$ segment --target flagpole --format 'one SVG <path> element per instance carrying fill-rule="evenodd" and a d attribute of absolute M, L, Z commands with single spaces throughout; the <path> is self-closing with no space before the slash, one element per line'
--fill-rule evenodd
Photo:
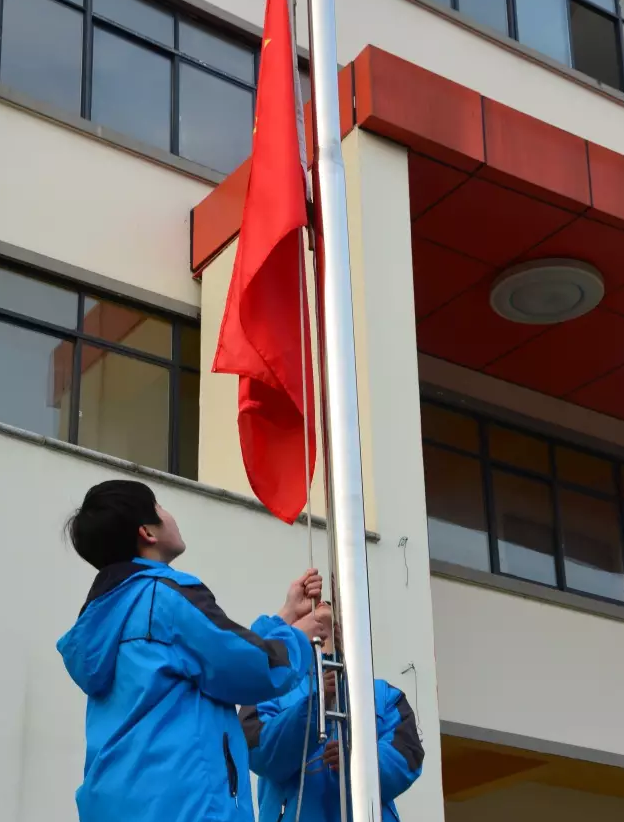
<path fill-rule="evenodd" d="M 348 686 L 350 802 L 353 822 L 382 822 L 381 811 L 364 513 L 351 281 L 348 236 L 345 169 L 342 157 L 337 76 L 337 56 L 334 0 L 308 0 L 310 39 L 314 148 L 313 176 L 314 230 L 317 267 L 317 308 L 321 341 L 320 358 L 323 440 L 325 451 L 328 509 L 335 557 L 330 557 L 330 566 L 335 569 L 335 604 L 341 629 L 346 678 Z"/>

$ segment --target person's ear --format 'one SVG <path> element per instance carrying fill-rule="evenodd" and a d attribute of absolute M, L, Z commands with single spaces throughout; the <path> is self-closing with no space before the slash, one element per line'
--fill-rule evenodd
<path fill-rule="evenodd" d="M 140 540 L 148 545 L 155 545 L 158 541 L 156 536 L 150 532 L 150 530 L 145 526 L 140 526 L 138 533 Z"/>

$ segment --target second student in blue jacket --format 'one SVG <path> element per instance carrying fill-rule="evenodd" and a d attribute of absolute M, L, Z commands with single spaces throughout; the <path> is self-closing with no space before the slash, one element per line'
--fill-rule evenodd
<path fill-rule="evenodd" d="M 258 775 L 259 822 L 291 822 L 295 821 L 308 712 L 309 678 L 305 678 L 293 691 L 284 696 L 257 705 L 242 708 L 239 715 L 248 743 L 251 769 Z M 424 755 L 414 714 L 404 694 L 385 681 L 379 679 L 374 682 L 378 738 L 378 749 L 383 822 L 397 822 L 399 818 L 394 800 L 411 786 L 421 773 Z M 315 735 L 317 713 L 315 698 L 312 705 L 310 744 L 307 762 L 300 822 L 340 822 L 339 761 L 337 740 L 331 739 L 325 745 L 317 746 Z M 331 626 L 331 607 L 325 603 L 316 610 L 316 616 Z M 327 700 L 333 699 L 335 674 L 325 674 Z"/>

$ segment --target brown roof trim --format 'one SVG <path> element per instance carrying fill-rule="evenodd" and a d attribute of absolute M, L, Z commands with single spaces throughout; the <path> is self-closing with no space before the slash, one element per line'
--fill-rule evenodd
<path fill-rule="evenodd" d="M 474 91 L 373 46 L 368 46 L 353 62 L 339 72 L 339 84 L 342 134 L 344 138 L 355 126 L 378 134 L 460 172 L 496 182 L 579 214 L 587 211 L 589 216 L 624 229 L 624 156 L 564 131 L 540 120 L 483 97 Z M 249 173 L 248 160 L 194 209 L 192 216 L 192 270 L 196 276 L 238 234 Z M 311 143 L 310 105 L 305 108 L 309 150 Z"/>

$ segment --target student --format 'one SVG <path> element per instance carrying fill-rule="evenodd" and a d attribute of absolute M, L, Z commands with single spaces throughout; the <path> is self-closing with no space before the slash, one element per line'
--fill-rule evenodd
<path fill-rule="evenodd" d="M 288 695 L 250 707 L 243 707 L 239 715 L 249 747 L 251 768 L 258 776 L 259 822 L 292 822 L 296 818 L 303 752 L 309 706 L 308 700 L 310 681 L 308 677 Z M 399 817 L 393 800 L 408 789 L 421 773 L 424 752 L 419 738 L 414 714 L 403 693 L 383 680 L 375 680 L 379 767 L 383 822 L 397 822 Z M 339 746 L 337 738 L 319 746 L 316 740 L 317 707 L 315 698 L 313 703 L 304 789 L 300 818 L 301 822 L 340 822 L 339 771 L 340 767 Z M 325 673 L 326 708 L 330 708 L 335 696 L 336 677 L 334 673 Z M 316 609 L 316 614 L 326 626 L 327 632 L 331 637 L 332 610 L 330 604 L 324 603 Z M 332 645 L 329 639 L 322 650 L 331 654 Z M 340 635 L 336 629 L 337 644 Z"/>
<path fill-rule="evenodd" d="M 249 631 L 230 620 L 216 603 L 214 596 L 197 578 L 170 568 L 170 563 L 186 550 L 174 518 L 159 506 L 152 491 L 143 483 L 114 480 L 92 487 L 68 527 L 76 552 L 99 571 L 75 626 L 57 643 L 71 677 L 87 696 L 86 740 L 87 746 L 83 785 L 76 793 L 80 822 L 253 822 L 247 748 L 237 717 L 235 705 L 275 698 L 296 686 L 308 671 L 312 659 L 310 637 L 326 634 L 326 627 L 311 614 L 311 601 L 321 596 L 321 577 L 312 569 L 291 585 L 283 608 L 275 617 L 261 616 Z"/>

